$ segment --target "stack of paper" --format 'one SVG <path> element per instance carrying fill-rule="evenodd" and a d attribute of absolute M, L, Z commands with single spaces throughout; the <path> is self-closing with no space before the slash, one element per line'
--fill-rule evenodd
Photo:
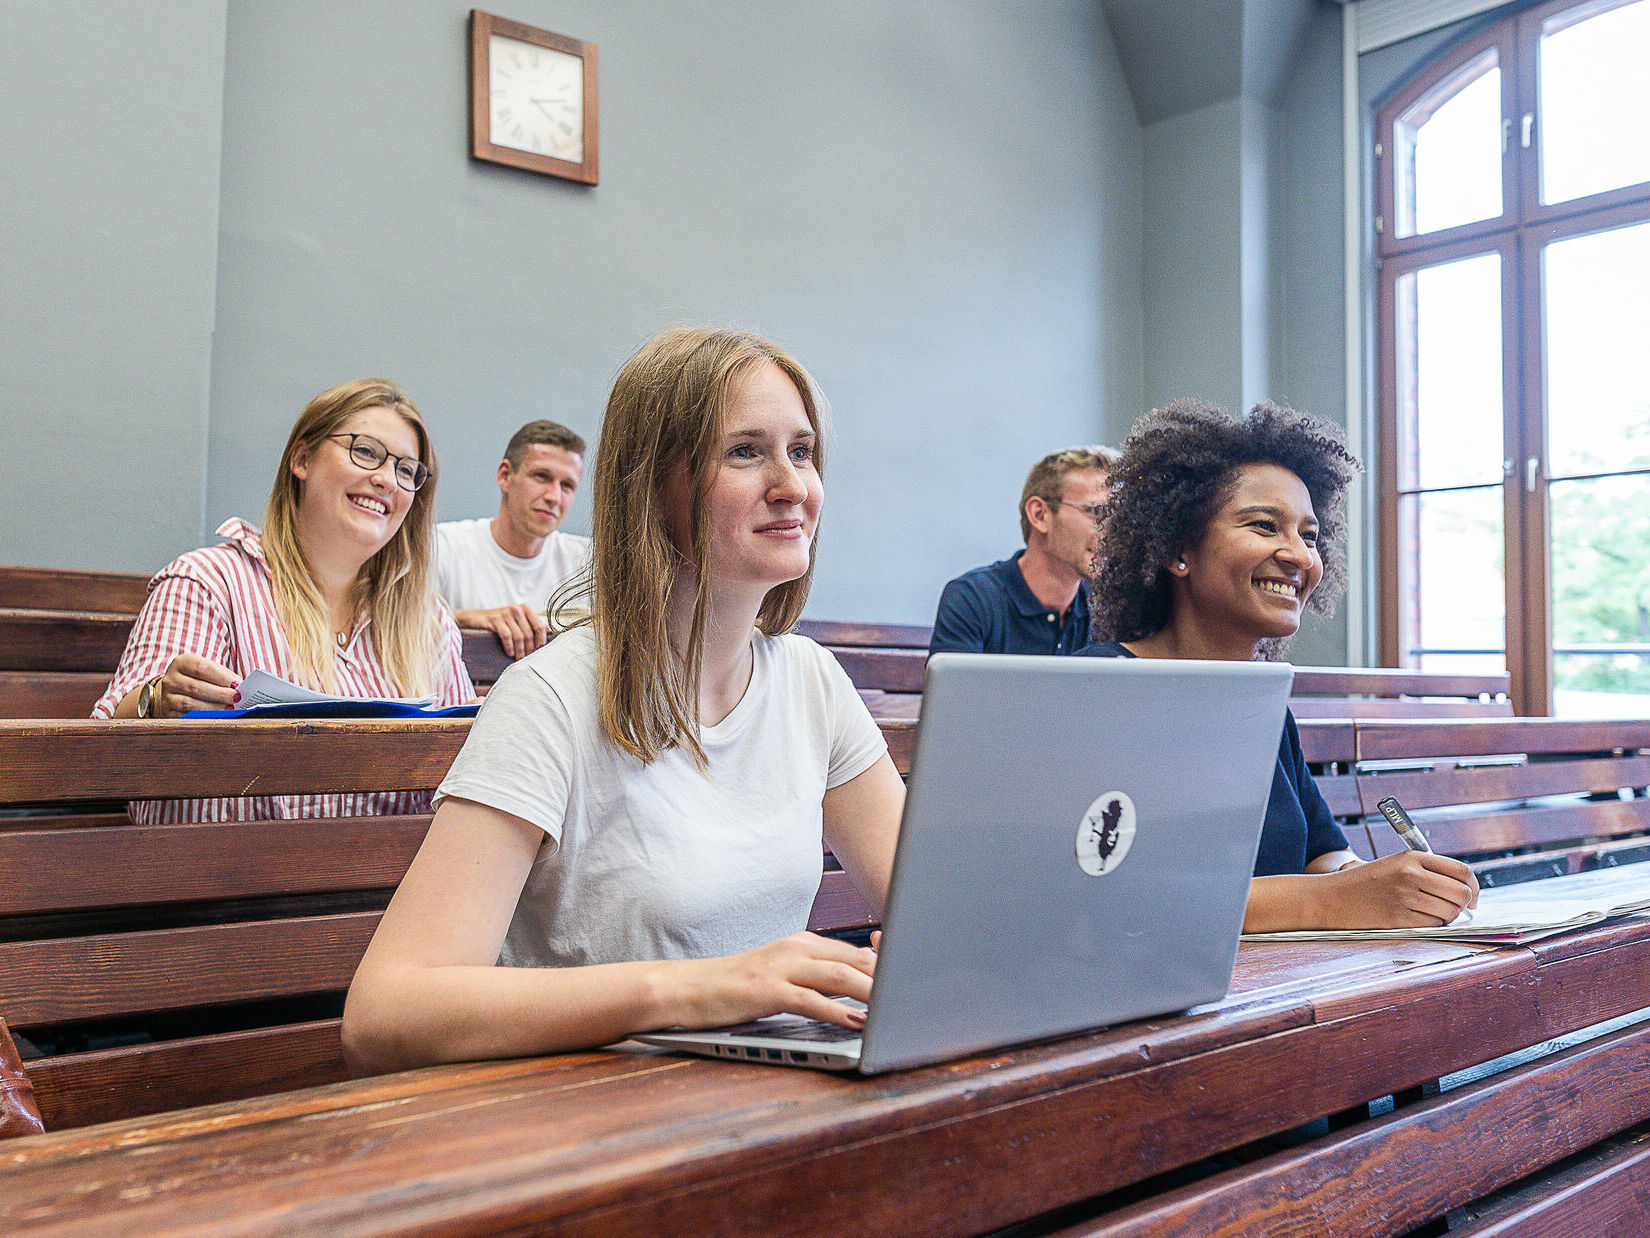
<path fill-rule="evenodd" d="M 1448 925 L 1426 928 L 1305 931 L 1245 934 L 1243 941 L 1317 941 L 1432 938 L 1499 944 L 1518 944 L 1650 909 L 1650 862 L 1527 882 L 1481 891 L 1478 907 Z"/>
<path fill-rule="evenodd" d="M 196 710 L 182 716 L 192 719 L 216 719 L 294 717 L 449 717 L 474 715 L 477 705 L 463 705 L 439 709 L 433 708 L 434 695 L 399 698 L 368 698 L 332 695 L 317 692 L 260 670 L 254 670 L 243 679 L 239 689 L 241 699 L 237 708 L 226 710 Z"/>

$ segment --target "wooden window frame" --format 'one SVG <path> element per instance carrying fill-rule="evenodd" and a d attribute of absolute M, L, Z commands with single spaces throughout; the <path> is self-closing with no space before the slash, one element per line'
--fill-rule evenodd
<path fill-rule="evenodd" d="M 1470 32 L 1422 65 L 1377 113 L 1375 135 L 1377 295 L 1377 477 L 1379 653 L 1384 665 L 1404 666 L 1402 591 L 1415 588 L 1400 538 L 1397 281 L 1423 269 L 1494 251 L 1502 256 L 1502 312 L 1504 444 L 1503 497 L 1506 598 L 1506 655 L 1514 706 L 1526 716 L 1551 713 L 1553 689 L 1552 627 L 1548 543 L 1550 531 L 1545 402 L 1546 387 L 1541 254 L 1553 241 L 1650 221 L 1650 180 L 1547 206 L 1539 203 L 1541 136 L 1533 131 L 1530 146 L 1522 145 L 1523 118 L 1530 115 L 1539 126 L 1538 59 L 1542 25 L 1555 15 L 1588 7 L 1588 0 L 1544 0 Z M 1399 117 L 1491 48 L 1497 51 L 1503 110 L 1502 213 L 1497 217 L 1406 237 L 1396 237 L 1394 132 Z M 1538 484 L 1531 488 L 1525 478 L 1532 463 Z"/>

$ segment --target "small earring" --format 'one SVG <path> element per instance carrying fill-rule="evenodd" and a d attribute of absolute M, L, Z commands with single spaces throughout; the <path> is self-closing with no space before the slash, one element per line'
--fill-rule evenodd
<path fill-rule="evenodd" d="M 1182 559 L 1177 562 L 1176 566 L 1178 571 L 1185 572 L 1187 568 L 1186 562 Z"/>

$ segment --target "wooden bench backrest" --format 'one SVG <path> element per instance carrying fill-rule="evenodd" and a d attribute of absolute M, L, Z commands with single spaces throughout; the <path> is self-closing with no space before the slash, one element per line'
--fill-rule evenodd
<path fill-rule="evenodd" d="M 1468 858 L 1500 852 L 1524 852 L 1526 858 L 1491 867 L 1490 876 L 1557 874 L 1624 860 L 1620 842 L 1650 829 L 1650 720 L 1574 720 L 1541 718 L 1467 721 L 1362 722 L 1357 725 L 1358 791 L 1377 855 L 1396 851 L 1400 844 L 1392 831 L 1380 824 L 1376 804 L 1392 794 L 1413 814 L 1436 851 Z"/>
<path fill-rule="evenodd" d="M 150 575 L 0 565 L 0 607 L 76 611 L 103 612 L 136 615 L 146 599 Z"/>
<path fill-rule="evenodd" d="M 927 651 L 932 635 L 931 626 L 839 620 L 801 619 L 795 630 L 822 645 L 847 648 L 901 649 Z"/>

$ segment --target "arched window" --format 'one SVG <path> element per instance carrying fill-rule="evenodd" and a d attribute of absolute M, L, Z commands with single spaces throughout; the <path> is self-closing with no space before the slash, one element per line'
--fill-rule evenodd
<path fill-rule="evenodd" d="M 1650 0 L 1549 0 L 1473 33 L 1426 64 L 1378 114 L 1376 136 L 1379 296 L 1381 645 L 1385 662 L 1430 669 L 1511 670 L 1515 704 L 1521 713 L 1650 715 L 1650 72 Z"/>

